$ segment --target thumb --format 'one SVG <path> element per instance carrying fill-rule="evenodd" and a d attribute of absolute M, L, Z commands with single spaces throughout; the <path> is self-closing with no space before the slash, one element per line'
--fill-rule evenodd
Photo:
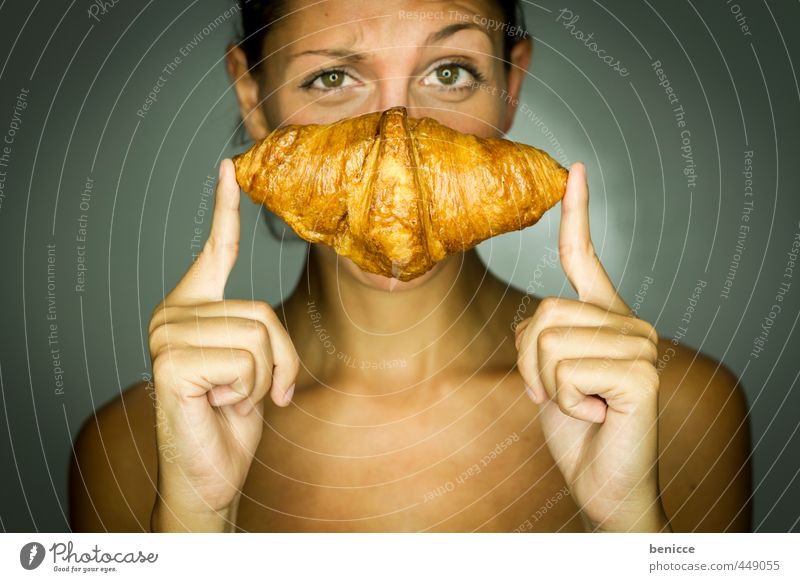
<path fill-rule="evenodd" d="M 231 159 L 222 159 L 219 169 L 219 180 L 216 189 L 214 211 L 209 235 L 200 254 L 168 298 L 171 303 L 192 303 L 223 300 L 226 283 L 238 256 L 240 233 L 240 220 L 239 213 L 240 191 L 235 175 L 235 169 Z"/>

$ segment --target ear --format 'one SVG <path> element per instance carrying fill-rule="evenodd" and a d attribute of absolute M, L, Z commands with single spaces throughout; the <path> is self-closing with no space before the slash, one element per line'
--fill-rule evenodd
<path fill-rule="evenodd" d="M 506 134 L 511 128 L 516 111 L 518 107 L 521 91 L 522 83 L 527 73 L 532 54 L 533 44 L 529 38 L 525 38 L 515 44 L 510 53 L 510 59 L 511 63 L 508 71 L 506 103 L 503 125 L 503 130 Z"/>
<path fill-rule="evenodd" d="M 257 78 L 248 67 L 246 55 L 240 47 L 232 44 L 228 46 L 228 51 L 226 55 L 226 64 L 228 73 L 234 85 L 239 105 L 239 111 L 249 135 L 255 140 L 263 139 L 268 133 L 265 115 L 260 105 L 259 90 L 259 84 Z"/>

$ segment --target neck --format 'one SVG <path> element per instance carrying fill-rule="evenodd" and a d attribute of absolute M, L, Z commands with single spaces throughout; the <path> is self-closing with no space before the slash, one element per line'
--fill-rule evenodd
<path fill-rule="evenodd" d="M 396 391 L 398 382 L 410 386 L 428 381 L 438 374 L 462 367 L 474 370 L 477 364 L 490 361 L 502 340 L 507 326 L 497 324 L 502 298 L 506 288 L 487 270 L 473 249 L 461 256 L 450 257 L 421 285 L 388 291 L 370 287 L 312 252 L 297 288 L 283 308 L 287 327 L 310 380 L 327 382 L 335 380 L 338 385 L 353 385 L 356 392 Z"/>

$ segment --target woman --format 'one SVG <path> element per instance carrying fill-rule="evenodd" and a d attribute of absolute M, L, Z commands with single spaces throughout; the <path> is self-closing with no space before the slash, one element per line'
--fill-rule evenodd
<path fill-rule="evenodd" d="M 301 280 L 287 301 L 273 309 L 264 302 L 224 299 L 224 289 L 239 247 L 239 193 L 230 160 L 222 161 L 212 228 L 204 250 L 177 286 L 154 311 L 149 331 L 154 380 L 131 388 L 88 421 L 78 438 L 72 474 L 72 519 L 75 530 L 156 531 L 748 531 L 750 522 L 749 436 L 744 395 L 730 371 L 699 353 L 659 340 L 653 327 L 633 314 L 616 291 L 592 248 L 588 221 L 588 193 L 584 166 L 573 164 L 561 209 L 558 258 L 579 300 L 528 297 L 490 275 L 474 250 L 445 260 L 423 276 L 406 283 L 366 273 L 328 247 L 313 244 Z M 412 116 L 428 116 L 465 133 L 497 137 L 510 129 L 532 49 L 514 3 L 483 0 L 362 2 L 293 0 L 242 5 L 246 39 L 228 52 L 227 63 L 247 132 L 256 140 L 283 123 L 323 123 L 403 104 Z"/>

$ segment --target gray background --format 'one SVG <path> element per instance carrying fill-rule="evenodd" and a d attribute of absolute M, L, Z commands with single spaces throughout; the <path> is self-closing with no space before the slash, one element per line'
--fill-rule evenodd
<path fill-rule="evenodd" d="M 225 0 L 184 3 L 120 1 L 95 21 L 87 15 L 90 1 L 0 2 L 0 140 L 9 132 L 18 91 L 28 89 L 27 107 L 13 140 L 0 209 L 2 272 L 0 463 L 0 525 L 6 531 L 67 531 L 66 479 L 71 439 L 92 411 L 149 372 L 145 330 L 153 307 L 191 262 L 194 219 L 199 217 L 205 238 L 211 215 L 202 216 L 203 182 L 215 174 L 218 160 L 244 148 L 236 139 L 237 107 L 221 59 L 239 24 L 235 16 L 206 36 L 202 30 L 234 3 Z M 800 92 L 795 67 L 800 64 L 795 25 L 800 19 L 798 2 L 715 1 L 570 2 L 576 28 L 593 35 L 600 48 L 619 58 L 631 73 L 623 79 L 556 21 L 562 5 L 546 0 L 525 10 L 537 46 L 522 100 L 532 113 L 520 115 L 509 137 L 547 149 L 563 162 L 586 161 L 591 189 L 592 235 L 605 266 L 630 304 L 645 277 L 654 278 L 638 314 L 656 325 L 662 337 L 673 338 L 698 279 L 707 282 L 683 342 L 720 360 L 741 377 L 751 405 L 754 448 L 756 531 L 800 531 L 798 340 L 799 271 L 758 359 L 749 355 L 783 277 L 791 244 L 799 230 L 798 172 Z M 303 243 L 282 244 L 270 235 L 257 207 L 245 200 L 242 210 L 242 253 L 227 290 L 230 296 L 263 298 L 274 303 L 293 289 L 305 251 Z M 535 294 L 574 296 L 558 266 L 535 267 L 557 243 L 559 209 L 534 228 L 496 238 L 480 248 L 494 270 L 520 288 L 541 283 Z M 698 178 L 695 189 L 688 188 L 677 122 L 650 64 L 660 59 L 685 111 Z M 744 203 L 744 150 L 753 150 L 754 211 L 729 298 L 719 296 L 735 250 Z M 136 115 L 163 68 L 198 35 L 202 37 L 170 76 L 144 120 Z M 55 244 L 57 344 L 48 344 L 47 244 Z M 87 214 L 86 289 L 76 293 L 78 216 Z M 50 348 L 58 347 L 65 381 L 62 394 L 57 393 Z M 89 209 L 80 209 L 86 177 L 95 181 Z M 752 34 L 743 34 L 731 10 L 738 6 Z"/>

